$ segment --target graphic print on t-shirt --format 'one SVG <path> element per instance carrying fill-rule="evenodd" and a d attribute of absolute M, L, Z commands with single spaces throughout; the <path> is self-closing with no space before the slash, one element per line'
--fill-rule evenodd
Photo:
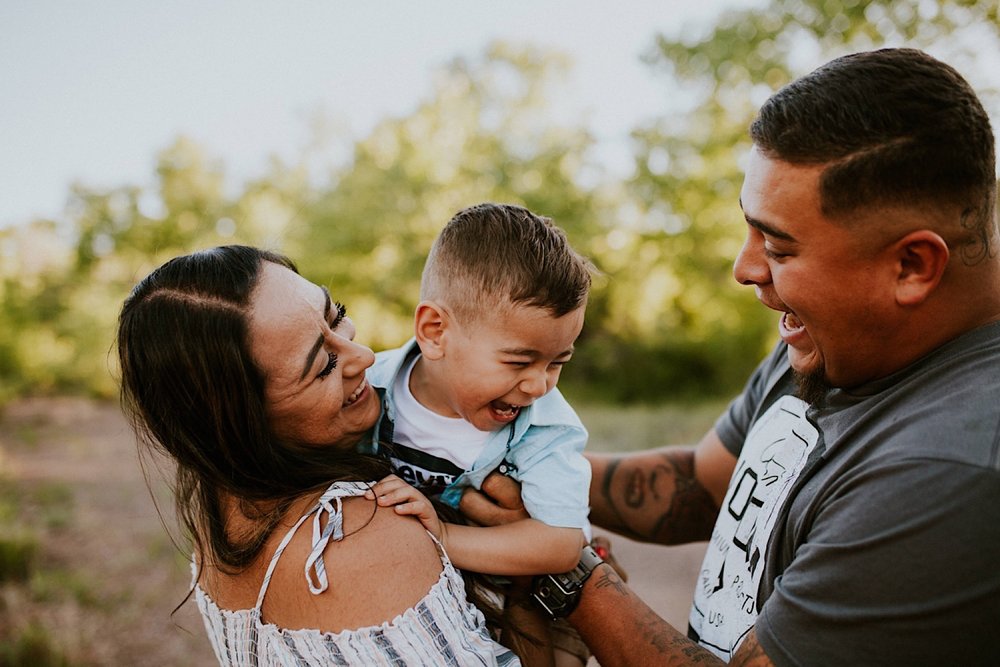
<path fill-rule="evenodd" d="M 703 646 L 725 660 L 729 659 L 756 620 L 758 587 L 763 569 L 763 558 L 777 515 L 818 440 L 818 431 L 806 418 L 807 403 L 792 396 L 784 396 L 778 400 L 756 421 L 748 434 L 727 492 L 700 571 L 689 619 L 689 634 Z"/>
<path fill-rule="evenodd" d="M 395 443 L 392 448 L 391 459 L 393 470 L 399 477 L 412 486 L 422 491 L 426 496 L 431 497 L 437 496 L 461 474 L 463 470 L 450 461 L 416 449 Z"/>

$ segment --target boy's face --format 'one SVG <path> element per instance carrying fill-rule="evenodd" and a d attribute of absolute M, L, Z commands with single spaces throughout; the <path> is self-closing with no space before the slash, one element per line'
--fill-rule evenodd
<path fill-rule="evenodd" d="M 452 320 L 444 336 L 442 358 L 435 362 L 443 372 L 436 376 L 445 380 L 436 387 L 423 387 L 419 394 L 429 399 L 427 407 L 443 415 L 462 418 L 484 431 L 495 430 L 515 420 L 521 408 L 528 406 L 556 386 L 562 367 L 572 356 L 574 343 L 583 326 L 585 306 L 557 318 L 546 310 L 538 307 L 509 304 L 474 320 L 460 324 Z M 410 388 L 417 394 L 418 388 Z"/>

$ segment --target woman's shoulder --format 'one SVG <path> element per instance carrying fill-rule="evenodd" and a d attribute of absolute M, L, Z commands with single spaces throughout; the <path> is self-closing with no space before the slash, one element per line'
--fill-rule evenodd
<path fill-rule="evenodd" d="M 378 507 L 375 503 L 360 496 L 342 499 L 343 540 L 330 540 L 323 551 L 323 566 L 329 586 L 322 593 L 313 594 L 306 579 L 305 565 L 313 549 L 314 518 L 310 517 L 293 535 L 277 564 L 262 606 L 263 620 L 289 629 L 310 628 L 333 632 L 379 624 L 391 620 L 423 599 L 441 576 L 443 565 L 436 544 L 415 518 L 397 515 L 392 508 Z M 283 531 L 277 530 L 271 539 L 281 541 Z M 265 550 L 273 555 L 276 543 Z"/>

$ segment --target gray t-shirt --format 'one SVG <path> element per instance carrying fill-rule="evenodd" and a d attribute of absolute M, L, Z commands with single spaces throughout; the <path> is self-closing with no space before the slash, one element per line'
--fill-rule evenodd
<path fill-rule="evenodd" d="M 1000 626 L 1000 322 L 966 333 L 892 376 L 850 391 L 833 390 L 821 408 L 809 407 L 794 396 L 785 345 L 778 345 L 716 425 L 720 439 L 739 459 L 702 568 L 691 613 L 689 634 L 727 660 L 752 625 L 763 648 L 776 665 L 1000 664 L 1000 646 L 995 635 Z"/>

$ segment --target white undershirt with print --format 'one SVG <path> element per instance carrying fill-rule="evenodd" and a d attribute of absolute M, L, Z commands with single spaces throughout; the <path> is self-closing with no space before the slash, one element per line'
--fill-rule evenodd
<path fill-rule="evenodd" d="M 469 470 L 485 447 L 492 433 L 480 430 L 464 419 L 442 416 L 420 404 L 410 391 L 409 382 L 414 366 L 421 355 L 416 355 L 408 364 L 404 371 L 397 374 L 393 388 L 395 407 L 393 438 L 394 442 L 450 461 L 463 470 Z"/>

